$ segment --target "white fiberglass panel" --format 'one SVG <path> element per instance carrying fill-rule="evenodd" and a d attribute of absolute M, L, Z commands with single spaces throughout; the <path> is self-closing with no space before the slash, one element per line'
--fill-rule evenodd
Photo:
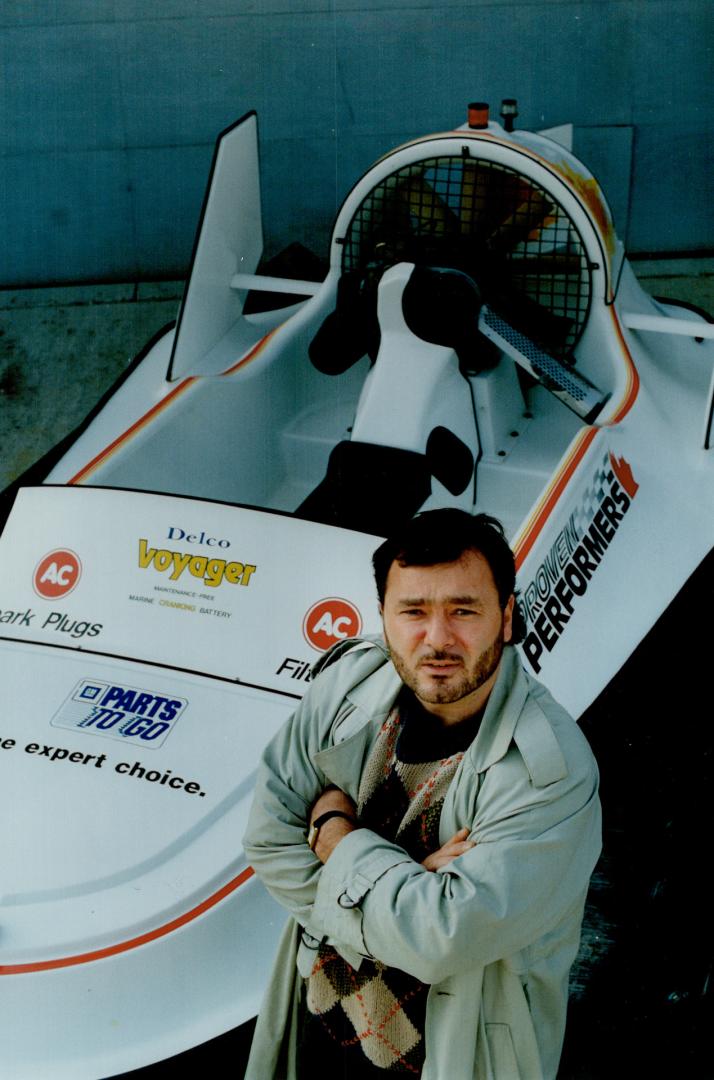
<path fill-rule="evenodd" d="M 219 137 L 217 144 L 188 282 L 181 308 L 170 368 L 170 378 L 218 372 L 236 355 L 255 344 L 259 337 L 252 326 L 241 319 L 245 293 L 231 288 L 231 280 L 237 272 L 252 273 L 256 270 L 263 248 L 256 114 L 251 113 Z M 230 339 L 224 356 L 219 345 L 228 335 Z"/>
<path fill-rule="evenodd" d="M 5 707 L 2 728 L 0 770 L 4 814 L 15 826 L 4 831 L 0 845 L 3 869 L 3 965 L 53 962 L 59 957 L 114 947 L 144 933 L 154 933 L 171 920 L 184 915 L 247 868 L 240 841 L 246 823 L 257 764 L 264 745 L 297 704 L 296 696 L 276 695 L 117 660 L 101 659 L 11 642 L 1 642 L 0 657 Z"/>
<path fill-rule="evenodd" d="M 306 672 L 323 650 L 342 638 L 380 630 L 370 560 L 379 538 L 285 516 L 206 501 L 112 489 L 45 486 L 21 489 L 0 540 L 0 635 L 65 648 L 137 659 L 213 675 L 239 683 L 282 691 L 306 685 L 296 671 Z"/>

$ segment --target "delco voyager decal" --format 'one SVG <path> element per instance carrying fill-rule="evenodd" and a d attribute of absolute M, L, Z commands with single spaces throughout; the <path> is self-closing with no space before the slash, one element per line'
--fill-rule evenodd
<path fill-rule="evenodd" d="M 520 602 L 528 632 L 522 646 L 525 656 L 534 672 L 540 673 L 542 657 L 553 650 L 574 614 L 579 598 L 584 595 L 620 525 L 630 508 L 639 486 L 634 479 L 630 465 L 622 458 L 618 459 L 607 450 L 582 496 L 579 505 L 570 515 L 568 521 L 522 592 Z"/>
<path fill-rule="evenodd" d="M 201 580 L 207 587 L 216 588 L 224 582 L 247 586 L 256 570 L 256 565 L 186 552 L 174 551 L 162 548 L 150 547 L 147 539 L 141 537 L 139 541 L 138 564 L 141 569 L 152 568 L 160 573 L 168 573 L 168 579 L 175 582 L 181 578 L 186 570 L 190 576 Z"/>
<path fill-rule="evenodd" d="M 161 747 L 189 703 L 185 699 L 121 684 L 91 680 L 82 680 L 51 721 L 51 725 L 76 730 L 84 730 L 90 733 L 138 744 L 146 748 Z"/>

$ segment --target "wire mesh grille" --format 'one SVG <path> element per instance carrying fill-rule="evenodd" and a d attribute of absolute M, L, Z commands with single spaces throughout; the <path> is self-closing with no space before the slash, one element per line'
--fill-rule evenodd
<path fill-rule="evenodd" d="M 582 240 L 569 217 L 549 192 L 518 172 L 499 164 L 466 157 L 447 156 L 428 159 L 400 168 L 378 184 L 364 199 L 349 225 L 344 240 L 342 271 L 365 271 L 372 264 L 382 266 L 401 261 L 460 269 L 475 279 L 486 301 L 502 316 L 543 347 L 561 358 L 569 357 L 585 325 L 591 298 L 591 273 Z"/>

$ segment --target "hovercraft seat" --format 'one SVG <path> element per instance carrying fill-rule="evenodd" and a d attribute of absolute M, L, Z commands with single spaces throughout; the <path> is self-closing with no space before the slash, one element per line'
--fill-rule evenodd
<path fill-rule="evenodd" d="M 473 374 L 493 367 L 499 354 L 479 332 L 478 321 L 482 303 L 478 286 L 467 274 L 451 268 L 415 265 L 401 297 L 404 319 L 410 331 L 424 341 L 453 348 L 459 359 L 460 368 L 464 374 Z M 379 281 L 387 267 L 370 267 L 366 273 L 354 272 L 343 273 L 338 283 L 335 309 L 326 317 L 309 345 L 309 355 L 314 367 L 323 374 L 334 375 L 342 374 L 366 355 L 375 363 L 381 342 L 380 324 L 377 312 Z"/>
<path fill-rule="evenodd" d="M 462 495 L 472 482 L 478 440 L 470 392 L 464 375 L 491 366 L 495 349 L 478 332 L 480 296 L 472 280 L 458 271 L 400 265 L 364 275 L 344 275 L 339 284 L 336 308 L 323 323 L 310 346 L 311 361 L 324 374 L 339 375 L 367 354 L 372 362 L 355 418 L 352 439 L 340 442 L 331 453 L 325 478 L 296 511 L 298 517 L 383 535 L 418 511 L 432 493 L 434 479 L 453 496 Z"/>
<path fill-rule="evenodd" d="M 402 522 L 415 514 L 431 493 L 431 477 L 426 457 L 416 452 L 397 448 L 345 440 L 337 444 L 331 452 L 325 477 L 296 511 L 296 515 L 305 519 L 379 535 L 388 535 Z"/>

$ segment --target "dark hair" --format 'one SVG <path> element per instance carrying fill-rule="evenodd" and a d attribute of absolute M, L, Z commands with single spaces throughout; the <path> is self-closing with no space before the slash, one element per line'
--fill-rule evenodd
<path fill-rule="evenodd" d="M 372 558 L 375 580 L 380 603 L 384 602 L 387 577 L 393 561 L 402 566 L 427 566 L 458 561 L 466 551 L 475 551 L 486 559 L 493 576 L 502 611 L 506 605 L 510 596 L 515 593 L 515 558 L 505 538 L 503 527 L 498 520 L 486 514 L 472 515 L 455 507 L 422 512 L 407 522 L 375 551 Z M 516 644 L 524 639 L 526 629 L 524 620 L 516 599 L 513 614 L 512 643 Z"/>

